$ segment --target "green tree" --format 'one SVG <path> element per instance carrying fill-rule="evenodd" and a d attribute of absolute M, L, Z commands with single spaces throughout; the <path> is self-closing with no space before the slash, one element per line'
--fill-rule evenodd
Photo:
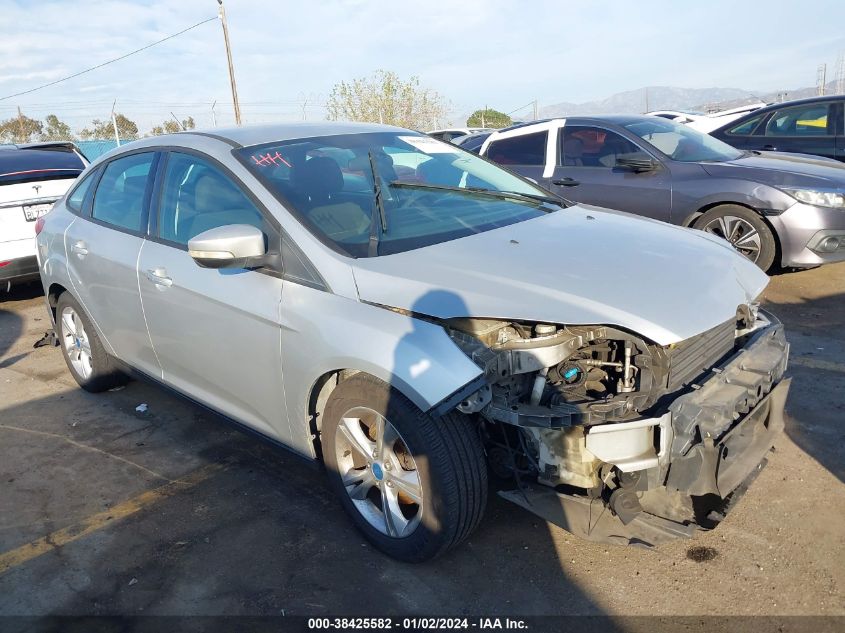
<path fill-rule="evenodd" d="M 190 115 L 188 118 L 178 122 L 172 118 L 164 121 L 163 123 L 152 127 L 150 134 L 152 136 L 175 133 L 184 130 L 195 129 L 195 121 Z"/>
<path fill-rule="evenodd" d="M 467 121 L 467 127 L 478 127 L 501 128 L 510 126 L 513 122 L 510 116 L 504 113 L 488 108 L 477 110 L 471 114 Z"/>
<path fill-rule="evenodd" d="M 425 130 L 437 127 L 439 121 L 446 117 L 447 107 L 444 98 L 435 91 L 420 86 L 419 77 L 413 76 L 405 82 L 393 71 L 378 70 L 370 77 L 354 79 L 350 82 L 342 82 L 335 85 L 327 101 L 327 119 L 332 120 L 343 120 L 367 122 L 379 122 L 408 128 Z"/>
<path fill-rule="evenodd" d="M 89 127 L 87 127 L 80 132 L 80 136 L 83 140 L 96 139 L 114 139 L 114 129 L 111 119 L 102 120 L 98 119 L 94 119 Z M 121 140 L 135 140 L 138 136 L 138 128 L 135 122 L 129 119 L 122 114 L 116 113 L 115 118 L 119 136 Z"/>
<path fill-rule="evenodd" d="M 74 140 L 74 136 L 69 125 L 60 120 L 56 115 L 50 114 L 45 119 L 45 127 L 41 136 L 44 141 L 70 141 Z"/>
<path fill-rule="evenodd" d="M 0 141 L 7 143 L 24 143 L 37 141 L 41 139 L 43 129 L 43 125 L 41 121 L 21 115 L 0 122 Z"/>

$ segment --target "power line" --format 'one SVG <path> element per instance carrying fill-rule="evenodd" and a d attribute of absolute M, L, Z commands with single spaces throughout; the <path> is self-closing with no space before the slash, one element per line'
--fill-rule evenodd
<path fill-rule="evenodd" d="M 204 24 L 219 19 L 215 16 L 197 23 L 183 30 L 178 32 L 126 54 L 73 74 L 46 84 L 31 89 L 6 96 L 0 97 L 0 101 L 31 93 L 63 82 L 121 60 L 150 48 L 187 32 Z"/>

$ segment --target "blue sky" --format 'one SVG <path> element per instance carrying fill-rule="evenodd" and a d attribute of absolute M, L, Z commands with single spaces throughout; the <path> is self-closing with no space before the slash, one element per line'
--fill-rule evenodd
<path fill-rule="evenodd" d="M 486 105 L 508 112 L 536 98 L 542 106 L 562 101 L 581 102 L 648 85 L 692 87 L 737 87 L 763 92 L 814 85 L 818 64 L 827 62 L 829 79 L 838 54 L 845 51 L 845 3 L 841 0 L 743 2 L 715 0 L 692 2 L 639 0 L 634 2 L 456 0 L 396 1 L 368 0 L 226 0 L 240 100 L 246 122 L 324 118 L 323 104 L 335 83 L 389 68 L 403 76 L 418 75 L 423 84 L 446 97 L 457 115 Z M 113 101 L 144 130 L 174 113 L 181 118 L 192 115 L 200 126 L 211 126 L 211 104 L 215 99 L 218 124 L 231 123 L 232 110 L 220 22 L 213 21 L 143 53 L 51 88 L 0 103 L 0 120 L 14 115 L 19 104 L 27 115 L 41 117 L 53 111 L 79 130 L 93 118 L 107 118 Z M 216 0 L 149 1 L 145 2 L 84 0 L 24 1 L 0 0 L 0 97 L 45 83 L 120 55 L 217 14 Z"/>

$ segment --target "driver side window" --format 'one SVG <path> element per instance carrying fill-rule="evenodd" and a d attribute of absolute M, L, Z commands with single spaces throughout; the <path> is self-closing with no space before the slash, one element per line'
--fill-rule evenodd
<path fill-rule="evenodd" d="M 209 229 L 231 224 L 245 224 L 257 227 L 267 235 L 269 228 L 260 211 L 233 180 L 211 162 L 193 155 L 172 152 L 168 157 L 163 184 L 158 223 L 158 234 L 161 239 L 185 246 L 191 238 Z"/>
<path fill-rule="evenodd" d="M 560 136 L 559 161 L 560 166 L 577 167 L 588 167 L 612 169 L 616 166 L 616 162 L 619 157 L 626 156 L 643 155 L 642 150 L 632 142 L 620 135 L 612 131 L 597 127 L 587 126 L 567 126 L 562 129 Z"/>

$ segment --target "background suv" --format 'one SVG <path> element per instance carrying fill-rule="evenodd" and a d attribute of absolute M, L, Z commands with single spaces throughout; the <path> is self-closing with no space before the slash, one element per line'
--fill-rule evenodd
<path fill-rule="evenodd" d="M 86 166 L 87 162 L 72 143 L 37 143 L 0 146 L 0 288 L 7 288 L 13 283 L 29 281 L 38 278 L 34 227 L 37 219 L 49 211 L 55 201 L 62 197 L 73 182 Z"/>

